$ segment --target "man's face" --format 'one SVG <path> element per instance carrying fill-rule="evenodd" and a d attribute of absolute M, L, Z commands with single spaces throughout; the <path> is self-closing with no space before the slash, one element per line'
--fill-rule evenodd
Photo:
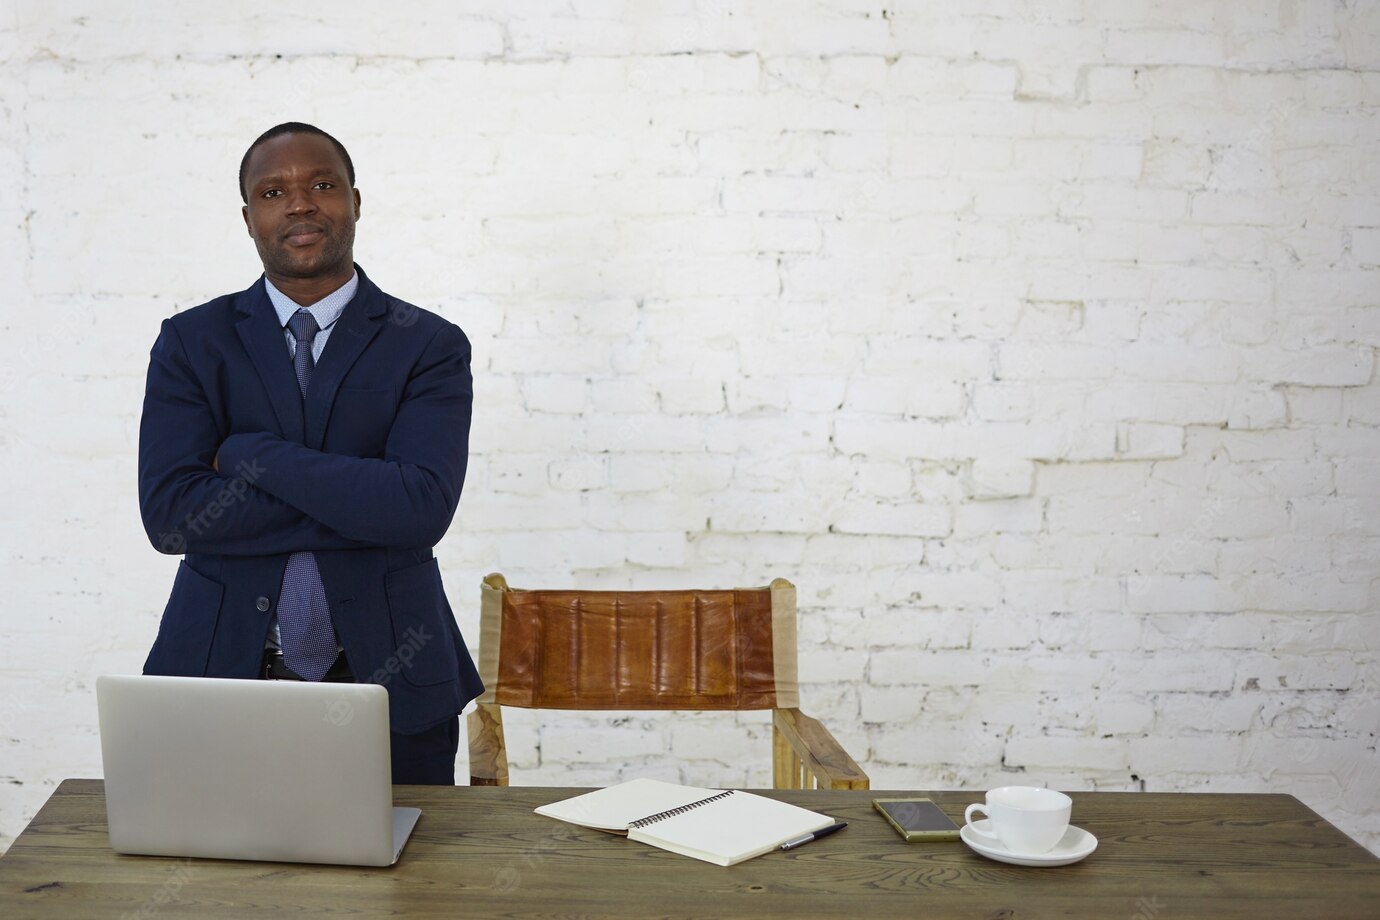
<path fill-rule="evenodd" d="M 360 196 L 350 185 L 344 161 L 327 138 L 311 134 L 284 134 L 267 141 L 254 150 L 247 165 L 245 181 L 248 202 L 242 210 L 250 237 L 254 240 L 266 273 L 271 277 L 306 279 L 327 277 L 348 272 L 352 267 L 355 224 L 359 217 Z"/>

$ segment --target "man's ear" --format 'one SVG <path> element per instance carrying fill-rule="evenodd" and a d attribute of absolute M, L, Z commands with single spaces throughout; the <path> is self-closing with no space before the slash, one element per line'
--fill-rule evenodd
<path fill-rule="evenodd" d="M 252 227 L 251 228 L 248 212 L 248 207 L 247 204 L 242 207 L 242 215 L 248 234 L 252 238 L 253 234 Z"/>
<path fill-rule="evenodd" d="M 355 218 L 357 221 L 360 217 L 360 211 L 361 197 L 357 188 L 352 190 L 353 192 L 354 202 Z M 247 213 L 246 215 L 246 221 L 247 219 Z"/>

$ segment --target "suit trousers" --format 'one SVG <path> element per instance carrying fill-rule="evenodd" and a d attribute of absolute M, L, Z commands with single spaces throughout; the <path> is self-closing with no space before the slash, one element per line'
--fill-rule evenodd
<path fill-rule="evenodd" d="M 437 725 L 416 734 L 391 733 L 392 782 L 396 784 L 455 785 L 455 767 L 459 738 L 459 717 L 453 715 Z"/>

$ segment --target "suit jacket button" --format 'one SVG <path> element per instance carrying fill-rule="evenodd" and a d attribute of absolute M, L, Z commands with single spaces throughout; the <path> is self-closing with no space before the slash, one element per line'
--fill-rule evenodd
<path fill-rule="evenodd" d="M 258 611 L 265 612 L 269 610 L 271 603 L 269 599 L 265 596 L 260 596 L 256 601 L 256 607 Z"/>

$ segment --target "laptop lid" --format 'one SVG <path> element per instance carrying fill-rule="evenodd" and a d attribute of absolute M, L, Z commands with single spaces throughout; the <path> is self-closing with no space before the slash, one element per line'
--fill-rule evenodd
<path fill-rule="evenodd" d="M 99 676 L 97 693 L 110 844 L 119 853 L 380 866 L 393 864 L 420 814 L 418 809 L 393 809 L 387 691 L 379 685 L 152 676 Z"/>

